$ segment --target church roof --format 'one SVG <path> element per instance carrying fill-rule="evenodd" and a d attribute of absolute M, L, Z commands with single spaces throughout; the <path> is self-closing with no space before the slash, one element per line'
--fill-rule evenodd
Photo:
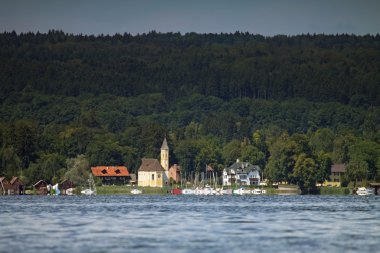
<path fill-rule="evenodd" d="M 142 158 L 142 163 L 138 171 L 154 171 L 163 172 L 164 170 L 160 163 L 157 159 L 146 158 Z"/>
<path fill-rule="evenodd" d="M 169 148 L 167 143 L 166 136 L 163 141 L 161 149 L 169 150 Z"/>

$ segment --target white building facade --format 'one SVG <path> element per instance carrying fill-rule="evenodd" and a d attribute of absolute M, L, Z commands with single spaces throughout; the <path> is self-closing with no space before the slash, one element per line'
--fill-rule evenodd
<path fill-rule="evenodd" d="M 248 162 L 240 162 L 238 159 L 237 162 L 233 164 L 229 167 L 224 169 L 223 172 L 223 186 L 230 186 L 235 184 L 240 185 L 259 185 L 261 180 L 260 174 L 261 170 L 259 166 L 257 165 L 253 165 Z"/>

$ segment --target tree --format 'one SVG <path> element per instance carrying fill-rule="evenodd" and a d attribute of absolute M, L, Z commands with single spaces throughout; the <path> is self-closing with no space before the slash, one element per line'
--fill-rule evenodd
<path fill-rule="evenodd" d="M 36 156 L 37 146 L 37 126 L 36 122 L 24 120 L 20 120 L 15 123 L 14 130 L 14 137 L 15 135 L 14 146 L 17 153 L 21 160 L 21 164 L 22 168 L 27 168 L 30 162 L 34 160 Z"/>
<path fill-rule="evenodd" d="M 222 150 L 222 156 L 226 166 L 230 165 L 231 164 L 236 161 L 236 159 L 240 158 L 241 156 L 241 142 L 235 139 L 224 145 L 224 146 Z"/>
<path fill-rule="evenodd" d="M 79 155 L 75 158 L 71 158 L 66 161 L 68 171 L 65 174 L 65 179 L 69 179 L 70 180 L 75 184 L 79 186 L 87 185 L 86 184 L 90 173 L 90 165 L 88 160 L 86 156 L 84 155 Z"/>
<path fill-rule="evenodd" d="M 1 167 L 0 174 L 2 175 L 6 175 L 7 177 L 11 177 L 17 175 L 21 175 L 22 171 L 22 166 L 21 168 L 22 163 L 21 160 L 17 154 L 15 149 L 11 146 L 1 149 L 0 153 L 1 163 Z"/>
<path fill-rule="evenodd" d="M 26 184 L 27 183 L 34 183 L 40 180 L 44 180 L 48 182 L 53 184 L 58 183 L 63 179 L 64 174 L 66 171 L 65 157 L 57 153 L 49 153 L 47 154 L 41 154 L 40 158 L 39 158 L 34 162 L 30 163 L 30 165 L 25 171 L 25 176 L 27 180 Z"/>
<path fill-rule="evenodd" d="M 247 145 L 242 145 L 241 150 L 241 161 L 247 161 L 251 163 L 251 164 L 258 165 L 262 168 L 265 166 L 265 154 L 262 152 L 255 146 L 249 144 Z"/>
<path fill-rule="evenodd" d="M 320 153 L 319 153 L 316 159 L 316 166 L 317 164 L 316 173 L 316 182 L 320 183 L 321 184 L 326 180 L 328 180 L 330 176 L 331 167 L 332 165 L 332 161 L 329 155 L 322 152 Z"/>
<path fill-rule="evenodd" d="M 355 188 L 357 181 L 361 181 L 361 180 L 365 179 L 368 174 L 368 163 L 364 161 L 360 160 L 352 160 L 347 164 L 346 169 L 345 175 L 349 181 L 354 182 L 354 188 Z"/>
<path fill-rule="evenodd" d="M 332 130 L 327 128 L 322 128 L 313 133 L 310 139 L 310 145 L 315 153 L 324 152 L 324 153 L 328 153 L 333 151 L 333 148 L 334 134 Z"/>
<path fill-rule="evenodd" d="M 314 160 L 303 153 L 299 155 L 296 161 L 294 169 L 293 176 L 295 177 L 300 188 L 303 192 L 310 192 L 314 191 L 316 187 L 317 175 L 317 168 L 316 164 Z"/>

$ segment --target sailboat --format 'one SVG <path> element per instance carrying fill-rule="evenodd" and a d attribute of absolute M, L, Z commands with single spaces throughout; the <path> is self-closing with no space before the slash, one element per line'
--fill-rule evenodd
<path fill-rule="evenodd" d="M 91 195 L 96 195 L 96 189 L 94 180 L 92 174 L 90 174 L 89 177 L 88 181 L 89 183 L 89 188 L 85 189 L 81 191 L 81 194 L 90 196 Z"/>

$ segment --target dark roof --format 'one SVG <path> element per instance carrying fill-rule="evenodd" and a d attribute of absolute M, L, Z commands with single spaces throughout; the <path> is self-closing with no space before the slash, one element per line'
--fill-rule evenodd
<path fill-rule="evenodd" d="M 125 177 L 129 176 L 129 173 L 127 167 L 123 166 L 98 166 L 94 167 L 91 167 L 92 174 L 95 176 L 100 177 L 98 176 L 105 177 Z"/>
<path fill-rule="evenodd" d="M 47 183 L 45 181 L 41 180 L 40 180 L 32 186 L 36 187 L 40 185 L 48 186 L 47 185 Z"/>
<path fill-rule="evenodd" d="M 333 166 L 332 164 L 331 171 L 332 172 L 344 172 L 346 171 L 345 166 L 345 164 L 334 164 Z"/>
<path fill-rule="evenodd" d="M 248 162 L 236 162 L 227 169 L 230 170 L 232 169 L 237 171 L 237 173 L 248 173 L 253 170 L 257 170 L 260 171 L 260 167 L 257 165 L 253 165 Z"/>
<path fill-rule="evenodd" d="M 9 182 L 13 185 L 16 181 L 19 181 L 22 186 L 23 182 L 17 177 L 13 177 L 11 181 Z"/>
<path fill-rule="evenodd" d="M 142 163 L 138 171 L 164 171 L 163 167 L 161 165 L 157 159 L 146 158 L 142 158 Z"/>
<path fill-rule="evenodd" d="M 75 185 L 71 180 L 67 179 L 66 179 L 60 183 L 62 189 L 67 189 L 76 187 L 75 186 Z"/>
<path fill-rule="evenodd" d="M 167 142 L 166 137 L 165 137 L 162 144 L 161 149 L 168 150 L 169 150 L 169 148 Z"/>

